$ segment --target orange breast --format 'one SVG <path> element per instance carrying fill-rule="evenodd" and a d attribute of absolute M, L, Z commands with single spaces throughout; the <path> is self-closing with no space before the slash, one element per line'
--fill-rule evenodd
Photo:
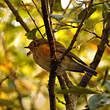
<path fill-rule="evenodd" d="M 37 48 L 35 48 L 36 53 L 35 51 L 33 55 L 33 56 L 37 64 L 43 68 L 48 71 L 50 70 L 50 49 L 48 45 L 49 44 L 43 44 L 45 45 L 41 45 Z"/>
<path fill-rule="evenodd" d="M 49 44 L 44 44 L 40 46 L 39 49 L 41 51 L 40 55 L 41 53 L 41 55 L 47 57 L 45 56 L 50 57 L 50 49 L 48 45 Z"/>

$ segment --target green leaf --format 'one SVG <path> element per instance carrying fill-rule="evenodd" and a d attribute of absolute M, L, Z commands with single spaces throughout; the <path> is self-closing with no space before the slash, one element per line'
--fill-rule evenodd
<path fill-rule="evenodd" d="M 26 35 L 28 39 L 35 39 L 36 37 L 36 33 L 37 29 L 32 29 L 31 31 L 26 33 L 25 35 Z"/>
<path fill-rule="evenodd" d="M 68 16 L 69 16 L 74 13 L 77 9 L 82 7 L 82 4 L 78 5 L 80 6 L 74 7 L 72 8 L 68 14 Z"/>
<path fill-rule="evenodd" d="M 79 21 L 81 19 L 82 19 L 87 10 L 87 8 L 84 8 L 86 9 L 82 10 L 78 16 Z M 91 8 L 91 9 L 88 14 L 87 18 L 91 16 L 96 10 L 96 8 Z"/>
<path fill-rule="evenodd" d="M 103 9 L 102 14 L 104 21 L 103 20 L 104 25 L 106 22 L 110 17 L 110 2 L 105 3 L 103 5 Z"/>
<path fill-rule="evenodd" d="M 106 81 L 106 82 L 104 86 L 109 93 L 110 91 L 110 80 Z"/>
<path fill-rule="evenodd" d="M 88 107 L 89 105 L 90 110 L 96 110 L 98 108 L 108 105 L 110 105 L 110 96 L 106 94 L 95 94 L 97 95 L 93 95 L 92 98 L 91 96 L 88 102 Z"/>
<path fill-rule="evenodd" d="M 78 94 L 97 94 L 99 93 L 86 88 L 78 87 L 75 86 L 69 89 L 59 90 L 57 90 L 58 95 L 59 94 L 65 94 L 69 93 Z"/>
<path fill-rule="evenodd" d="M 58 21 L 60 21 L 64 18 L 69 16 L 60 15 L 57 15 L 51 14 L 50 17 L 51 17 L 57 20 Z"/>
<path fill-rule="evenodd" d="M 8 79 L 8 87 L 11 88 L 15 88 L 14 84 L 12 80 Z"/>
<path fill-rule="evenodd" d="M 63 11 L 63 9 L 61 5 L 61 0 L 55 0 L 55 2 L 54 7 L 50 7 L 53 8 L 54 11 Z M 49 1 L 50 6 L 53 6 L 50 4 L 53 4 L 53 2 L 54 1 L 50 0 Z"/>
<path fill-rule="evenodd" d="M 76 21 L 67 21 L 67 23 L 80 23 L 82 21 L 78 20 Z"/>

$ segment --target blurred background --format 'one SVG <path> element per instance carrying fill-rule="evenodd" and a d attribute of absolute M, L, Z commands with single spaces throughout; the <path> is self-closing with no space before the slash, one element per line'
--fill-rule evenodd
<path fill-rule="evenodd" d="M 30 45 L 29 44 L 32 40 L 28 38 L 27 40 L 26 32 L 22 26 L 16 21 L 15 17 L 7 6 L 4 0 L 0 0 L 0 110 L 49 110 L 48 84 L 49 77 L 49 73 L 37 65 L 34 61 L 31 55 L 27 57 L 28 50 L 23 47 Z M 77 29 L 78 24 L 79 24 L 84 12 L 85 7 L 88 5 L 89 1 L 85 0 L 81 2 L 80 0 L 74 0 L 70 3 L 70 1 L 71 0 L 56 0 L 54 10 L 51 15 L 53 23 L 53 29 L 55 29 L 55 34 L 56 40 L 60 42 L 67 47 L 68 47 Z M 86 63 L 89 65 L 93 60 L 95 54 L 97 50 L 97 47 L 100 42 L 100 38 L 98 38 L 94 35 L 97 34 L 101 38 L 103 27 L 103 15 L 104 9 L 103 4 L 94 6 L 83 27 L 73 48 L 72 51 L 74 53 Z M 89 83 L 88 87 L 96 91 L 101 91 L 109 93 L 110 91 L 109 86 L 110 88 L 110 71 L 108 71 L 106 86 L 101 85 L 107 68 L 110 68 L 110 47 L 107 46 L 101 61 L 96 71 L 98 72 L 97 78 L 94 76 Z M 42 17 L 42 14 L 38 13 L 37 7 L 41 13 L 41 5 L 40 0 L 32 0 L 36 3 L 37 9 L 31 0 L 23 0 L 27 9 L 31 14 L 36 22 L 42 34 L 45 34 L 45 29 Z M 9 0 L 17 10 L 22 18 L 28 26 L 31 31 L 36 28 L 34 24 L 31 19 L 27 13 L 25 8 L 20 0 Z M 85 74 L 80 73 L 68 72 L 68 74 L 74 84 L 77 85 L 80 81 L 81 77 Z M 60 101 L 64 102 L 63 96 L 61 94 L 57 94 L 57 110 L 65 110 L 65 106 Z M 84 97 L 80 97 L 77 105 L 77 110 L 81 110 L 87 103 Z M 109 104 L 105 105 L 108 105 L 98 109 L 102 110 L 107 109 L 105 110 L 110 110 Z M 37 30 L 36 35 L 38 38 L 42 38 Z M 104 0 L 94 0 L 94 3 L 98 3 Z M 56 88 L 60 87 L 58 82 L 56 79 Z M 109 4 L 104 4 L 105 7 L 110 9 Z M 88 100 L 90 96 L 89 94 L 86 98 Z M 70 4 L 68 8 L 67 10 L 66 7 Z"/>

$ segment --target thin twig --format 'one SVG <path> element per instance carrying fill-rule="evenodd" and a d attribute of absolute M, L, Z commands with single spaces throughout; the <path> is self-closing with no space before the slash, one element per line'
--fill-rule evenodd
<path fill-rule="evenodd" d="M 36 4 L 34 0 L 32 0 L 32 1 L 36 8 L 38 12 L 41 16 L 42 18 L 43 16 Z"/>
<path fill-rule="evenodd" d="M 9 76 L 7 76 L 0 81 L 0 86 L 1 86 L 3 82 L 9 78 Z"/>
<path fill-rule="evenodd" d="M 67 49 L 63 54 L 61 58 L 61 62 L 64 58 L 64 56 L 68 54 L 68 53 L 72 48 L 76 40 L 81 29 L 83 25 L 83 24 L 87 17 L 90 10 L 92 6 L 93 0 L 91 0 L 89 5 L 85 13 L 84 12 L 84 17 L 83 17 L 79 26 L 72 40 L 71 41 L 71 42 L 68 48 Z"/>
<path fill-rule="evenodd" d="M 109 3 L 110 1 L 108 0 L 101 2 L 92 4 L 92 6 L 100 5 L 105 3 Z M 82 1 L 84 0 L 80 1 L 81 2 L 85 4 L 87 4 L 87 1 Z"/>
<path fill-rule="evenodd" d="M 10 0 L 4 0 L 5 2 L 8 6 L 15 16 L 16 17 L 16 21 L 20 23 L 25 30 L 27 32 L 31 31 L 30 30 L 26 24 L 21 17 L 18 12 L 9 1 Z"/>
<path fill-rule="evenodd" d="M 105 3 L 109 3 L 110 1 L 109 0 L 107 1 L 96 3 L 95 2 L 92 6 L 100 5 Z"/>
<path fill-rule="evenodd" d="M 101 85 L 103 86 L 105 83 L 108 75 L 109 69 L 107 66 L 105 73 L 103 81 Z"/>
<path fill-rule="evenodd" d="M 107 44 L 108 47 L 110 47 L 109 41 Z"/>
<path fill-rule="evenodd" d="M 64 16 L 66 12 L 70 5 L 72 1 L 73 0 L 70 0 L 68 4 L 63 13 Z"/>
<path fill-rule="evenodd" d="M 52 14 L 54 7 L 55 4 L 55 0 L 50 0 L 50 14 Z"/>
<path fill-rule="evenodd" d="M 70 0 L 69 3 L 64 11 L 62 15 L 66 15 L 65 14 L 70 5 L 72 1 L 73 0 Z M 57 24 L 53 31 L 55 32 L 57 30 L 58 26 Z M 59 23 L 60 23 L 60 22 L 59 21 Z"/>
<path fill-rule="evenodd" d="M 53 25 L 57 25 L 64 26 L 69 26 L 73 28 L 78 28 L 78 26 L 75 26 L 68 24 L 62 22 L 60 23 L 53 23 Z"/>
<path fill-rule="evenodd" d="M 78 28 L 78 26 L 74 26 L 64 23 L 62 23 L 58 22 L 60 23 L 53 23 L 54 26 L 55 24 L 57 29 L 54 29 L 53 31 L 54 33 L 64 29 L 65 28 L 58 29 L 58 24 L 60 26 L 67 26 L 72 27 L 68 29 L 74 28 Z"/>
<path fill-rule="evenodd" d="M 44 38 L 42 34 L 37 25 L 34 19 L 31 15 L 29 11 L 27 9 L 23 1 L 22 2 L 22 3 L 26 10 L 31 19 L 36 27 L 36 28 L 39 32 L 42 37 L 43 38 Z"/>
<path fill-rule="evenodd" d="M 84 28 L 81 30 L 83 30 L 94 35 L 98 38 L 101 39 L 101 37 L 96 34 L 96 33 Z"/>
<path fill-rule="evenodd" d="M 63 75 L 63 77 L 68 88 L 70 88 L 74 87 L 74 86 L 70 80 L 66 72 L 64 72 Z"/>
<path fill-rule="evenodd" d="M 96 38 L 102 39 L 103 38 L 99 36 L 94 32 L 90 31 L 84 28 L 81 30 L 83 30 L 96 36 Z M 110 46 L 109 41 L 106 43 L 109 48 Z M 93 39 L 93 38 L 92 37 L 92 39 Z M 90 38 L 90 40 L 91 40 L 91 39 Z"/>
<path fill-rule="evenodd" d="M 12 80 L 15 88 L 16 93 L 17 91 L 18 96 L 18 100 L 21 107 L 21 110 L 25 110 L 22 102 L 22 96 L 16 85 L 15 80 L 17 80 L 18 79 L 16 73 L 16 71 L 14 69 L 10 74 L 9 78 Z"/>
<path fill-rule="evenodd" d="M 59 101 L 58 102 L 64 105 L 67 105 L 57 97 L 55 98 Z"/>

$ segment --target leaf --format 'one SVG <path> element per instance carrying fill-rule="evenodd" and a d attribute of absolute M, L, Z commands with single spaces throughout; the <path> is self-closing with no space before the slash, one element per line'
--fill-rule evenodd
<path fill-rule="evenodd" d="M 84 8 L 86 9 L 82 10 L 78 16 L 79 21 L 81 19 L 82 19 L 87 10 L 87 8 Z M 91 16 L 96 10 L 96 8 L 91 8 L 91 9 L 88 14 L 87 18 Z"/>
<path fill-rule="evenodd" d="M 88 17 L 90 17 L 96 10 L 96 8 L 91 8 L 90 13 L 89 11 Z"/>
<path fill-rule="evenodd" d="M 15 88 L 3 87 L 1 87 L 1 91 L 6 93 L 10 93 L 15 92 Z"/>
<path fill-rule="evenodd" d="M 13 101 L 8 100 L 4 99 L 0 99 L 0 106 L 7 106 L 10 107 L 8 106 L 14 107 L 12 106 L 19 107 L 13 103 Z"/>
<path fill-rule="evenodd" d="M 12 80 L 8 79 L 8 87 L 11 88 L 15 88 L 14 84 Z"/>
<path fill-rule="evenodd" d="M 104 25 L 106 22 L 110 17 L 110 2 L 105 3 L 103 5 L 103 9 L 102 14 L 104 21 L 103 20 Z"/>
<path fill-rule="evenodd" d="M 67 21 L 67 23 L 80 23 L 82 21 L 78 20 L 76 21 Z"/>
<path fill-rule="evenodd" d="M 33 5 L 29 3 L 25 3 L 25 6 L 27 10 L 31 10 L 35 7 Z M 25 11 L 24 5 L 23 7 L 22 3 L 20 6 L 23 8 L 24 8 Z"/>
<path fill-rule="evenodd" d="M 82 4 L 79 5 L 81 6 L 73 7 L 68 14 L 68 16 L 69 16 L 77 10 L 77 9 L 82 7 Z"/>
<path fill-rule="evenodd" d="M 78 87 L 75 86 L 69 89 L 59 90 L 57 90 L 58 95 L 59 94 L 65 94 L 69 93 L 78 94 L 97 94 L 99 93 L 86 88 Z"/>
<path fill-rule="evenodd" d="M 6 8 L 6 7 L 4 3 L 0 3 L 0 8 Z"/>
<path fill-rule="evenodd" d="M 26 33 L 25 35 L 26 35 L 28 39 L 35 39 L 36 37 L 36 33 L 37 29 L 32 29 L 32 30 Z"/>
<path fill-rule="evenodd" d="M 61 15 L 57 15 L 51 14 L 50 17 L 51 17 L 57 20 L 58 21 L 60 21 L 64 18 L 68 16 Z"/>
<path fill-rule="evenodd" d="M 88 102 L 88 107 L 89 105 L 90 110 L 97 110 L 95 109 L 99 108 L 103 106 L 110 105 L 110 96 L 106 94 L 95 94 L 97 95 L 93 95 L 92 98 L 91 96 Z"/>
<path fill-rule="evenodd" d="M 104 86 L 107 90 L 109 93 L 110 91 L 110 80 L 106 81 L 106 82 Z"/>
<path fill-rule="evenodd" d="M 63 9 L 61 5 L 61 0 L 55 0 L 55 3 L 53 9 L 55 11 L 63 11 Z M 54 4 L 52 3 L 53 1 L 53 0 L 49 0 L 50 3 L 48 4 Z M 51 8 L 52 8 L 52 7 L 51 6 Z"/>

